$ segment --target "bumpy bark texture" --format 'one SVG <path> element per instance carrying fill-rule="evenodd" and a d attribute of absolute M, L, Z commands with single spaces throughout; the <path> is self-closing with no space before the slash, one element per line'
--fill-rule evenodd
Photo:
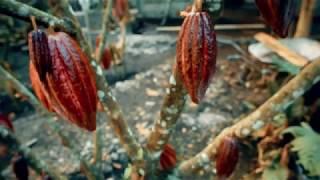
<path fill-rule="evenodd" d="M 206 12 L 190 12 L 186 17 L 183 23 L 179 36 L 177 44 L 177 67 L 181 77 L 184 85 L 194 103 L 199 103 L 204 96 L 206 91 L 213 76 L 216 68 L 216 61 L 217 51 L 216 40 L 216 36 L 214 31 L 212 22 L 209 16 Z"/>
<path fill-rule="evenodd" d="M 294 0 L 256 0 L 256 4 L 259 10 L 267 25 L 271 26 L 271 27 L 275 33 L 281 37 L 285 37 L 288 36 L 288 30 L 294 19 L 294 14 L 296 10 L 296 4 Z"/>

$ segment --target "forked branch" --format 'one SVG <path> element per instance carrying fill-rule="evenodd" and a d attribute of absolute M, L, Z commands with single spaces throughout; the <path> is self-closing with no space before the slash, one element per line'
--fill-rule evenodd
<path fill-rule="evenodd" d="M 179 173 L 183 175 L 188 175 L 203 169 L 203 166 L 210 161 L 214 160 L 217 152 L 217 148 L 221 142 L 222 139 L 227 136 L 234 136 L 240 139 L 252 140 L 254 138 L 253 134 L 268 124 L 276 122 L 276 115 L 283 112 L 293 103 L 300 97 L 309 89 L 316 83 L 320 80 L 320 58 L 319 58 L 310 64 L 305 67 L 297 76 L 290 81 L 260 107 L 252 113 L 232 126 L 225 129 L 215 138 L 210 142 L 208 146 L 203 149 L 200 153 L 188 160 L 182 162 L 178 169 Z"/>

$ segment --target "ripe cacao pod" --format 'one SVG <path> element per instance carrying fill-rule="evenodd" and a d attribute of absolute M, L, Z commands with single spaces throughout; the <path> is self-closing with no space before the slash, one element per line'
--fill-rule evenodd
<path fill-rule="evenodd" d="M 217 47 L 216 42 L 216 36 L 212 22 L 209 16 L 206 12 L 189 12 L 185 18 L 180 31 L 177 44 L 177 60 L 176 58 L 178 74 L 179 73 L 185 87 L 194 103 L 199 103 L 203 98 L 211 80 L 215 72 L 216 66 Z"/>
<path fill-rule="evenodd" d="M 169 170 L 175 167 L 175 166 L 177 162 L 176 153 L 172 145 L 168 144 L 167 143 L 164 147 L 163 151 L 160 156 L 160 166 L 161 170 Z"/>
<path fill-rule="evenodd" d="M 29 175 L 28 164 L 26 159 L 21 155 L 16 155 L 13 159 L 12 165 L 13 171 L 17 179 L 18 180 L 28 180 Z"/>
<path fill-rule="evenodd" d="M 14 131 L 14 127 L 11 120 L 10 120 L 9 116 L 4 114 L 0 114 L 0 126 L 3 126 L 8 129 L 12 131 L 13 133 Z"/>
<path fill-rule="evenodd" d="M 81 49 L 77 42 L 68 35 L 62 32 L 49 34 L 48 39 L 50 54 L 52 58 L 51 69 L 47 76 L 48 86 L 48 91 L 55 104 L 53 107 L 54 111 L 82 128 L 92 131 L 96 129 L 96 119 L 97 97 L 95 78 L 93 71 L 89 63 L 89 59 Z"/>
<path fill-rule="evenodd" d="M 112 61 L 112 57 L 113 59 L 111 51 L 109 48 L 105 48 L 103 54 L 101 62 L 104 69 L 109 69 L 111 65 Z"/>
<path fill-rule="evenodd" d="M 45 108 L 46 108 L 50 111 L 52 111 L 52 109 L 49 100 L 47 92 L 44 87 L 44 85 L 41 81 L 39 77 L 38 72 L 35 67 L 34 63 L 31 61 L 30 60 L 29 67 L 29 73 L 31 84 L 33 88 L 35 93 L 39 100 Z"/>
<path fill-rule="evenodd" d="M 65 33 L 61 32 L 56 33 L 52 33 L 47 36 L 39 30 L 37 30 L 30 33 L 29 37 L 30 65 L 30 74 L 32 85 L 36 94 L 40 100 L 48 109 L 53 111 L 62 117 L 68 120 L 82 128 L 92 131 L 96 129 L 96 122 L 97 94 L 96 90 L 95 77 L 90 65 L 88 59 L 75 40 Z"/>
<path fill-rule="evenodd" d="M 114 16 L 120 21 L 129 16 L 129 9 L 128 0 L 116 0 L 115 2 L 114 0 L 113 7 L 113 16 Z"/>
<path fill-rule="evenodd" d="M 101 64 L 104 69 L 109 69 L 111 66 L 112 61 L 113 57 L 112 53 L 109 47 L 106 47 L 103 52 L 102 58 L 101 60 Z M 98 49 L 99 49 L 98 47 L 100 43 L 101 39 L 101 36 L 100 35 L 96 37 L 96 46 L 95 55 L 97 58 L 98 54 Z"/>
<path fill-rule="evenodd" d="M 221 142 L 217 150 L 216 167 L 217 171 L 217 175 L 220 179 L 224 179 L 229 177 L 235 169 L 238 162 L 239 156 L 239 149 L 237 141 L 233 138 L 229 137 L 225 137 Z"/>
<path fill-rule="evenodd" d="M 259 10 L 267 25 L 271 26 L 271 27 L 275 33 L 281 37 L 285 37 L 289 35 L 288 34 L 289 28 L 292 23 L 294 19 L 294 14 L 296 10 L 296 2 L 293 0 L 255 0 L 256 4 Z"/>
<path fill-rule="evenodd" d="M 37 96 L 42 104 L 50 111 L 52 111 L 48 97 L 48 95 L 46 91 L 43 86 L 46 81 L 46 74 L 47 72 L 50 68 L 52 62 L 48 45 L 48 40 L 47 36 L 45 32 L 39 29 L 38 29 L 29 33 L 28 38 L 28 43 L 30 60 L 29 65 L 29 73 L 31 84 Z"/>

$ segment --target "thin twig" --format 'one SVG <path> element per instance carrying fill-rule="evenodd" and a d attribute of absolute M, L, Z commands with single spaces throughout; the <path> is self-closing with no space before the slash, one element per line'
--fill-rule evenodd
<path fill-rule="evenodd" d="M 6 70 L 0 65 L 0 76 L 4 77 L 4 78 L 10 82 L 12 82 L 12 85 L 23 94 L 27 97 L 29 101 L 34 107 L 38 107 L 40 106 L 39 102 L 35 96 L 22 84 L 10 73 Z"/>
<path fill-rule="evenodd" d="M 164 146 L 168 141 L 170 137 L 184 107 L 186 99 L 186 92 L 180 79 L 178 73 L 174 72 L 170 78 L 170 87 L 166 91 L 167 93 L 164 100 L 160 113 L 160 118 L 155 121 L 152 130 L 148 139 L 147 146 L 149 153 L 148 169 L 152 172 L 156 170 L 159 160 L 162 151 Z"/>
<path fill-rule="evenodd" d="M 9 151 L 12 152 L 18 152 L 22 154 L 27 160 L 29 165 L 41 176 L 44 173 L 55 179 L 59 179 L 66 180 L 67 178 L 59 173 L 47 163 L 38 158 L 31 152 L 32 150 L 27 147 L 23 146 L 11 132 L 7 129 L 1 126 L 0 127 L 0 141 L 5 143 L 9 147 Z"/>
<path fill-rule="evenodd" d="M 111 12 L 113 1 L 114 0 L 106 0 L 108 1 L 104 11 L 102 23 L 102 27 L 101 38 L 98 48 L 98 53 L 96 59 L 98 63 L 98 65 L 101 61 L 103 56 L 104 48 L 107 42 L 108 28 L 110 18 L 109 16 Z"/>
<path fill-rule="evenodd" d="M 7 71 L 2 67 L 0 65 L 0 75 L 1 75 L 8 78 L 6 79 L 11 82 L 13 86 L 17 88 L 15 89 L 28 97 L 32 105 L 36 108 L 41 109 L 45 111 L 45 110 L 35 96 L 21 83 Z M 69 140 L 65 142 L 68 142 L 69 146 L 68 146 L 73 153 L 73 155 L 77 156 L 84 167 L 88 167 L 84 171 L 91 176 L 88 177 L 99 177 L 99 176 L 90 172 L 94 170 L 91 170 L 85 161 L 80 155 L 80 152 L 77 152 L 74 144 L 73 146 L 73 142 L 69 141 Z M 60 127 L 56 124 L 51 121 L 53 120 L 49 120 L 47 123 L 54 131 L 56 133 L 61 137 L 65 137 Z M 10 138 L 15 141 L 13 142 L 18 142 L 18 140 L 13 136 Z M 43 167 L 42 166 L 44 165 L 31 164 L 37 168 L 37 166 Z M 50 113 L 46 111 L 47 115 L 51 115 Z M 49 172 L 47 173 L 54 174 L 56 173 Z M 37 164 L 38 161 L 33 162 Z M 34 158 L 35 157 L 30 157 L 30 158 Z M 29 159 L 29 157 L 25 158 Z"/>
<path fill-rule="evenodd" d="M 274 95 L 260 107 L 252 113 L 232 126 L 225 129 L 205 148 L 199 153 L 195 156 L 188 160 L 182 162 L 178 169 L 179 173 L 182 175 L 189 175 L 198 171 L 203 168 L 206 164 L 215 159 L 216 154 L 216 150 L 222 139 L 226 136 L 234 136 L 240 139 L 250 140 L 254 139 L 254 133 L 270 123 L 276 123 L 276 119 L 274 116 L 284 111 L 301 96 L 316 83 L 320 80 L 320 59 L 317 59 L 310 64 L 305 67 L 297 76 L 290 81 L 283 87 Z"/>
<path fill-rule="evenodd" d="M 25 4 L 12 0 L 0 0 L 0 12 L 7 15 L 16 17 L 29 22 L 29 16 L 35 16 L 36 20 L 43 24 L 58 27 L 67 30 L 66 32 L 76 35 L 76 38 L 90 59 L 93 68 L 97 75 L 96 78 L 96 82 L 98 90 L 99 99 L 102 103 L 103 106 L 111 120 L 111 124 L 114 128 L 116 134 L 125 148 L 130 157 L 134 163 L 139 164 L 137 168 L 141 175 L 144 171 L 143 169 L 144 165 L 143 156 L 144 152 L 140 144 L 138 144 L 126 122 L 123 117 L 122 112 L 118 103 L 112 94 L 110 89 L 105 79 L 101 66 L 96 63 L 94 59 L 91 58 L 91 53 L 88 44 L 83 35 L 80 27 L 76 20 L 72 15 L 67 7 L 66 3 L 64 3 L 64 9 L 67 14 L 72 21 L 61 20 L 54 16 L 50 15 L 45 12 L 39 10 Z"/>
<path fill-rule="evenodd" d="M 73 155 L 79 160 L 82 168 L 86 176 L 89 180 L 96 180 L 96 179 L 100 180 L 104 179 L 103 177 L 103 173 L 100 171 L 95 171 L 95 169 L 91 167 L 87 161 L 81 156 L 81 151 L 78 149 L 77 144 L 76 144 L 72 141 L 69 140 L 68 136 L 65 135 L 61 130 L 60 126 L 55 122 L 54 122 L 52 118 L 51 118 L 48 123 L 49 125 L 48 127 L 53 130 L 53 132 L 57 133 L 57 134 L 62 141 L 64 146 L 71 150 L 72 154 Z"/>

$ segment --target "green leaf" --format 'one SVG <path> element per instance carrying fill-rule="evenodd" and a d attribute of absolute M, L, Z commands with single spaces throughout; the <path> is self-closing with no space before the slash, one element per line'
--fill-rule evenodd
<path fill-rule="evenodd" d="M 272 59 L 272 64 L 276 66 L 278 70 L 278 71 L 283 72 L 289 73 L 289 74 L 293 75 L 297 75 L 300 71 L 299 67 L 296 66 L 282 59 L 277 56 L 274 56 Z"/>
<path fill-rule="evenodd" d="M 287 129 L 282 133 L 291 133 L 295 138 L 291 143 L 293 152 L 297 152 L 299 159 L 299 163 L 308 171 L 310 176 L 319 176 L 320 174 L 320 158 L 319 154 L 320 150 L 320 135 L 313 130 L 308 124 L 304 123 L 301 124 L 303 125 L 296 127 L 292 127 Z"/>
<path fill-rule="evenodd" d="M 262 175 L 262 179 L 265 180 L 287 180 L 288 176 L 288 173 L 286 168 L 282 166 L 278 163 L 274 164 L 273 164 L 264 170 Z"/>

